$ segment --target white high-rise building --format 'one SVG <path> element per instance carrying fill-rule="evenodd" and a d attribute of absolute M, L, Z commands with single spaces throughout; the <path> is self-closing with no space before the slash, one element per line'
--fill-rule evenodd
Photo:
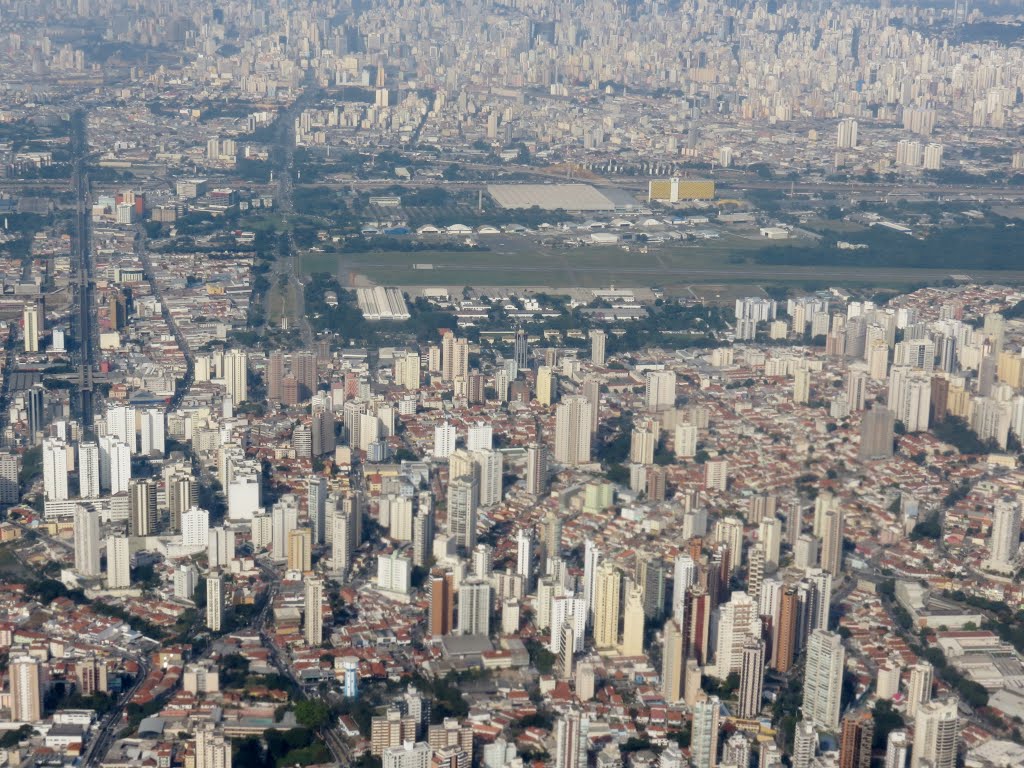
<path fill-rule="evenodd" d="M 490 631 L 491 585 L 482 579 L 475 578 L 463 581 L 458 590 L 458 627 L 461 634 L 466 635 L 477 635 L 488 636 Z"/>
<path fill-rule="evenodd" d="M 469 427 L 468 430 L 466 448 L 472 452 L 486 450 L 491 450 L 493 447 L 493 428 L 491 424 L 480 422 Z"/>
<path fill-rule="evenodd" d="M 43 441 L 43 453 L 44 491 L 46 500 L 65 500 L 69 498 L 68 483 L 67 444 L 62 440 L 54 438 L 48 438 Z"/>
<path fill-rule="evenodd" d="M 479 502 L 481 507 L 490 507 L 501 502 L 503 494 L 503 458 L 501 453 L 492 449 L 481 449 L 472 454 L 476 473 L 479 478 Z"/>
<path fill-rule="evenodd" d="M 988 564 L 992 569 L 1005 570 L 1012 569 L 1016 564 L 1020 547 L 1021 529 L 1021 506 L 1019 501 L 1007 499 L 1000 499 L 995 502 L 993 514 L 993 519 L 989 541 L 989 555 Z"/>
<path fill-rule="evenodd" d="M 689 424 L 678 424 L 675 429 L 675 447 L 674 451 L 677 458 L 690 458 L 696 456 L 699 431 L 695 425 Z"/>
<path fill-rule="evenodd" d="M 588 538 L 585 542 L 584 555 L 584 572 L 582 590 L 582 596 L 587 610 L 588 624 L 593 612 L 596 588 L 596 580 L 601 557 L 601 553 L 594 541 Z"/>
<path fill-rule="evenodd" d="M 227 394 L 235 406 L 248 400 L 248 354 L 244 351 L 235 349 L 227 353 L 224 357 L 224 383 Z"/>
<path fill-rule="evenodd" d="M 708 673 L 724 680 L 731 672 L 741 672 L 744 646 L 749 639 L 760 636 L 761 626 L 757 603 L 747 593 L 737 591 L 732 593 L 729 601 L 718 608 L 718 627 L 714 668 L 708 667 Z"/>
<path fill-rule="evenodd" d="M 75 569 L 84 576 L 97 576 L 101 574 L 100 561 L 100 526 L 99 513 L 95 510 L 81 506 L 77 506 L 74 513 L 74 537 Z"/>
<path fill-rule="evenodd" d="M 23 342 L 24 352 L 39 352 L 39 339 L 44 327 L 44 316 L 40 302 L 25 302 L 23 309 L 23 324 L 24 338 Z"/>
<path fill-rule="evenodd" d="M 910 741 L 907 732 L 903 730 L 895 730 L 890 732 L 888 737 L 885 758 L 883 764 L 883 768 L 906 768 L 910 750 Z"/>
<path fill-rule="evenodd" d="M 555 459 L 562 464 L 573 465 L 589 463 L 591 459 L 591 404 L 584 396 L 570 396 L 562 399 L 556 408 L 555 449 Z"/>
<path fill-rule="evenodd" d="M 434 436 L 433 455 L 435 459 L 447 459 L 456 448 L 457 431 L 455 427 L 448 423 L 435 427 Z"/>
<path fill-rule="evenodd" d="M 182 515 L 181 522 L 182 546 L 188 548 L 208 548 L 210 531 L 209 522 L 209 511 L 198 507 L 191 507 Z"/>
<path fill-rule="evenodd" d="M 562 650 L 561 643 L 563 633 L 559 630 L 568 621 L 573 631 L 574 652 L 582 652 L 584 648 L 584 640 L 587 617 L 587 610 L 585 601 L 580 598 L 555 595 L 551 601 L 550 616 L 550 625 L 551 629 L 549 647 L 549 651 L 557 657 Z"/>
<path fill-rule="evenodd" d="M 818 733 L 813 724 L 805 720 L 801 720 L 797 724 L 795 729 L 792 762 L 793 768 L 810 768 L 816 754 L 818 745 Z"/>
<path fill-rule="evenodd" d="M 693 708 L 693 718 L 691 730 L 691 760 L 693 768 L 714 768 L 717 764 L 717 756 L 719 736 L 720 709 L 721 705 L 718 696 L 711 696 L 706 699 L 696 702 Z"/>
<path fill-rule="evenodd" d="M 645 407 L 649 410 L 659 411 L 674 407 L 676 399 L 676 375 L 673 371 L 665 370 L 647 372 L 645 376 Z"/>
<path fill-rule="evenodd" d="M 431 768 L 433 751 L 427 742 L 418 742 L 406 741 L 402 745 L 389 747 L 384 750 L 382 757 L 382 768 Z"/>
<path fill-rule="evenodd" d="M 100 494 L 100 454 L 98 445 L 93 442 L 81 442 L 79 446 L 79 495 L 83 498 L 98 498 Z"/>
<path fill-rule="evenodd" d="M 837 132 L 837 140 L 836 145 L 838 149 L 848 149 L 858 147 L 858 124 L 855 118 L 845 118 L 839 121 Z"/>
<path fill-rule="evenodd" d="M 136 415 L 134 406 L 120 405 L 108 405 L 105 416 L 106 428 L 106 434 L 117 438 L 117 440 L 128 444 L 134 454 L 136 443 Z"/>
<path fill-rule="evenodd" d="M 219 573 L 211 573 L 206 580 L 207 597 L 206 616 L 206 626 L 213 631 L 221 631 L 225 602 L 225 584 L 224 577 Z"/>
<path fill-rule="evenodd" d="M 448 490 L 448 533 L 456 538 L 457 544 L 470 552 L 476 545 L 477 510 L 479 505 L 479 483 L 475 475 L 467 475 L 450 480 Z"/>
<path fill-rule="evenodd" d="M 141 454 L 147 456 L 154 454 L 162 457 L 165 452 L 165 414 L 162 409 L 152 408 L 143 411 L 141 415 Z"/>
<path fill-rule="evenodd" d="M 117 441 L 110 446 L 110 486 L 111 494 L 116 494 L 128 491 L 131 478 L 131 448 L 128 443 Z"/>
<path fill-rule="evenodd" d="M 804 686 L 803 709 L 804 719 L 824 730 L 835 731 L 839 728 L 842 681 L 845 664 L 845 653 L 840 635 L 819 628 L 811 633 L 807 648 Z"/>
<path fill-rule="evenodd" d="M 530 582 L 532 574 L 532 565 L 534 540 L 532 531 L 525 528 L 519 528 L 516 533 L 516 545 L 517 549 L 516 566 L 516 573 L 524 578 L 527 591 L 530 589 Z"/>
<path fill-rule="evenodd" d="M 127 537 L 111 536 L 106 539 L 107 567 L 106 580 L 108 589 L 115 589 L 128 588 L 130 584 L 130 562 L 129 541 Z"/>
<path fill-rule="evenodd" d="M 221 568 L 227 568 L 230 562 L 234 558 L 236 543 L 235 532 L 225 526 L 209 528 L 207 549 L 208 557 L 208 567 L 212 569 Z"/>
<path fill-rule="evenodd" d="M 958 698 L 953 697 L 940 701 L 933 701 L 918 707 L 914 722 L 914 733 L 911 768 L 956 768 L 960 735 L 959 731 Z"/>
<path fill-rule="evenodd" d="M 911 718 L 915 717 L 918 709 L 922 705 L 931 701 L 934 675 L 933 667 L 929 662 L 921 660 L 910 668 L 907 697 L 907 715 Z"/>
<path fill-rule="evenodd" d="M 698 574 L 697 565 L 688 553 L 683 553 L 675 557 L 672 602 L 672 612 L 675 619 L 680 626 L 685 626 L 685 615 L 687 590 L 697 582 Z"/>
<path fill-rule="evenodd" d="M 923 166 L 925 170 L 932 170 L 934 171 L 941 170 L 942 166 L 943 151 L 944 147 L 941 143 L 932 142 L 926 145 L 924 152 Z"/>
<path fill-rule="evenodd" d="M 272 554 L 275 560 L 283 561 L 287 559 L 288 545 L 288 536 L 290 532 L 298 527 L 298 503 L 296 497 L 288 493 L 276 502 L 271 509 L 271 524 L 272 528 L 271 541 Z"/>
<path fill-rule="evenodd" d="M 377 581 L 377 586 L 379 590 L 400 595 L 408 595 L 411 588 L 411 580 L 412 564 L 410 558 L 398 553 L 391 553 L 378 556 Z"/>

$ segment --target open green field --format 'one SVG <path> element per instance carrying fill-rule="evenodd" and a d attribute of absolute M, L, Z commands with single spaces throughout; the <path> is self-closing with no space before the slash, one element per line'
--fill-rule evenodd
<path fill-rule="evenodd" d="M 703 297 L 716 287 L 719 301 L 727 300 L 723 293 L 729 285 L 742 284 L 747 286 L 824 284 L 849 287 L 902 286 L 937 283 L 950 279 L 951 270 L 935 269 L 860 267 L 855 265 L 814 267 L 756 264 L 750 257 L 760 248 L 779 243 L 728 233 L 717 239 L 655 245 L 585 245 L 577 247 L 552 247 L 540 244 L 535 237 L 498 236 L 478 238 L 489 250 L 457 252 L 433 250 L 410 252 L 378 251 L 363 253 L 306 253 L 301 256 L 303 273 L 327 272 L 337 276 L 343 285 L 351 284 L 358 275 L 374 283 L 406 287 L 427 286 L 543 286 L 553 288 L 580 288 L 660 286 L 675 295 L 685 294 L 699 286 L 705 287 L 696 294 Z M 954 270 L 980 282 L 1024 282 L 1024 272 Z M 416 264 L 430 264 L 432 269 L 413 269 Z M 801 245 L 800 240 L 788 241 L 786 245 Z"/>

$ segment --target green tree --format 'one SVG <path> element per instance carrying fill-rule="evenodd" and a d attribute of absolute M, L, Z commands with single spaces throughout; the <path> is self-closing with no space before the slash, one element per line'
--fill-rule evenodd
<path fill-rule="evenodd" d="M 329 707 L 321 701 L 317 700 L 306 700 L 297 703 L 295 707 L 295 714 L 297 722 L 301 725 L 315 730 L 324 727 L 329 721 L 331 713 Z"/>

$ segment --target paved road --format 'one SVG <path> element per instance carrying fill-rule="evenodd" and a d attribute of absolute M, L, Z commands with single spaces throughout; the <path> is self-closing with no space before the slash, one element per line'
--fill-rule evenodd
<path fill-rule="evenodd" d="M 148 279 L 154 296 L 160 303 L 163 318 L 181 350 L 186 362 L 186 371 L 184 376 L 176 385 L 175 393 L 167 407 L 168 412 L 175 410 L 189 391 L 194 381 L 194 357 L 185 338 L 167 307 L 165 303 L 158 283 L 153 276 L 152 265 L 148 254 L 146 233 L 144 228 L 141 224 L 136 226 L 136 236 L 134 244 L 135 252 L 143 266 L 144 273 Z"/>
<path fill-rule="evenodd" d="M 696 284 L 717 281 L 769 281 L 784 279 L 819 281 L 861 281 L 873 283 L 896 282 L 931 282 L 949 279 L 952 274 L 967 274 L 975 281 L 1014 282 L 1024 281 L 1024 270 L 1004 271 L 951 269 L 930 269 L 808 266 L 794 267 L 763 265 L 734 265 L 715 268 L 640 266 L 633 264 L 620 264 L 612 270 L 616 275 L 651 275 L 653 284 L 659 282 L 659 277 L 695 278 L 689 282 Z M 467 282 L 458 280 L 458 272 L 493 271 L 551 274 L 562 270 L 548 266 L 503 262 L 499 267 L 492 263 L 464 264 L 445 264 L 433 261 L 433 271 L 452 271 L 452 282 Z M 346 262 L 346 268 L 356 271 L 368 268 L 380 269 L 409 268 L 406 263 L 375 261 Z M 607 266 L 595 267 L 572 265 L 573 272 L 606 274 L 610 271 Z M 490 254 L 482 253 L 479 261 L 486 261 Z"/>
<path fill-rule="evenodd" d="M 77 319 L 76 338 L 79 343 L 78 358 L 80 409 L 83 424 L 87 429 L 92 427 L 95 406 L 92 377 L 97 330 L 94 326 L 92 315 L 93 311 L 90 246 L 90 216 L 89 183 L 86 165 L 88 159 L 87 116 L 84 110 L 78 109 L 72 117 L 72 149 L 74 166 L 72 184 L 76 199 L 75 227 L 73 241 L 72 262 L 77 274 L 75 298 L 78 312 L 73 315 Z"/>
<path fill-rule="evenodd" d="M 120 724 L 124 710 L 136 692 L 146 679 L 150 670 L 150 663 L 147 657 L 143 656 L 134 658 L 140 667 L 139 673 L 132 687 L 122 696 L 118 706 L 100 720 L 98 729 L 88 744 L 82 756 L 80 764 L 89 768 L 93 768 L 101 763 L 110 747 L 117 733 L 116 729 Z"/>
<path fill-rule="evenodd" d="M 279 251 L 272 265 L 270 281 L 274 287 L 282 277 L 286 280 L 283 290 L 290 327 L 299 329 L 304 347 L 311 350 L 313 343 L 313 334 L 304 310 L 304 285 L 300 266 L 300 260 L 296 254 L 291 228 L 291 218 L 294 212 L 294 187 L 295 163 L 294 156 L 296 139 L 295 121 L 306 107 L 315 102 L 318 91 L 310 81 L 302 95 L 279 117 L 275 138 L 279 154 L 275 170 L 278 185 L 275 207 L 283 222 L 282 233 L 286 239 L 285 256 Z M 265 314 L 268 319 L 270 306 L 264 306 Z"/>

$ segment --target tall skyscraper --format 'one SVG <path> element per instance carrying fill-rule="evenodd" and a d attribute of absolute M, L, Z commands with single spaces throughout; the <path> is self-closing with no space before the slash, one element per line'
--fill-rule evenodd
<path fill-rule="evenodd" d="M 216 733 L 214 725 L 205 723 L 198 727 L 196 732 L 195 757 L 194 768 L 232 768 L 232 742 L 222 734 Z"/>
<path fill-rule="evenodd" d="M 895 730 L 890 732 L 887 741 L 886 753 L 883 764 L 883 768 L 906 768 L 910 749 L 910 741 L 906 730 Z"/>
<path fill-rule="evenodd" d="M 929 662 L 921 660 L 911 667 L 907 695 L 907 716 L 911 718 L 915 717 L 919 707 L 931 701 L 934 675 L 933 667 Z"/>
<path fill-rule="evenodd" d="M 81 442 L 79 446 L 79 495 L 83 498 L 98 498 L 100 494 L 100 467 L 99 446 L 94 442 Z"/>
<path fill-rule="evenodd" d="M 593 365 L 599 367 L 604 367 L 606 360 L 606 355 L 605 353 L 607 336 L 605 331 L 598 329 L 590 331 L 591 347 L 591 357 Z"/>
<path fill-rule="evenodd" d="M 451 633 L 454 628 L 453 622 L 454 616 L 454 582 L 452 572 L 434 568 L 428 579 L 429 608 L 428 613 L 428 623 L 429 635 L 431 639 L 438 639 Z"/>
<path fill-rule="evenodd" d="M 876 403 L 870 410 L 864 413 L 861 424 L 860 441 L 858 456 L 861 461 L 891 458 L 893 454 L 893 446 L 895 415 L 893 411 Z"/>
<path fill-rule="evenodd" d="M 100 525 L 99 514 L 95 509 L 80 506 L 75 508 L 74 517 L 74 539 L 75 569 L 84 576 L 97 576 L 101 574 L 100 561 Z"/>
<path fill-rule="evenodd" d="M 813 724 L 805 720 L 800 720 L 797 724 L 795 729 L 792 762 L 793 768 L 809 768 L 816 754 L 818 743 L 818 736 L 817 731 Z"/>
<path fill-rule="evenodd" d="M 796 588 L 790 587 L 783 591 L 781 596 L 777 631 L 773 632 L 774 639 L 771 665 L 774 670 L 784 673 L 788 672 L 792 665 L 798 647 L 797 632 L 797 620 L 799 612 L 799 600 Z"/>
<path fill-rule="evenodd" d="M 819 629 L 811 633 L 807 648 L 804 687 L 803 708 L 804 719 L 825 730 L 836 731 L 839 726 L 839 719 L 843 673 L 845 666 L 845 653 L 840 635 Z"/>
<path fill-rule="evenodd" d="M 651 555 L 638 555 L 636 573 L 636 580 L 642 592 L 644 616 L 648 619 L 658 619 L 663 615 L 666 596 L 666 570 L 664 561 L 659 557 Z"/>
<path fill-rule="evenodd" d="M 109 460 L 110 464 L 110 486 L 111 494 L 116 494 L 128 491 L 128 485 L 131 478 L 131 447 L 127 442 L 117 441 L 110 446 Z"/>
<path fill-rule="evenodd" d="M 68 485 L 67 444 L 62 440 L 54 438 L 48 438 L 43 441 L 43 451 L 44 491 L 46 500 L 65 500 L 69 498 Z"/>
<path fill-rule="evenodd" d="M 32 301 L 24 303 L 23 314 L 24 352 L 34 353 L 39 351 L 39 340 L 45 326 L 43 308 L 39 301 Z"/>
<path fill-rule="evenodd" d="M 523 577 L 526 591 L 530 592 L 531 588 L 533 569 L 533 559 L 534 541 L 532 531 L 526 528 L 519 528 L 516 532 L 516 574 Z"/>
<path fill-rule="evenodd" d="M 536 380 L 536 399 L 539 404 L 545 406 L 549 406 L 556 400 L 557 384 L 557 378 L 550 366 L 541 366 L 537 369 Z"/>
<path fill-rule="evenodd" d="M 657 411 L 669 409 L 675 406 L 676 396 L 676 375 L 673 371 L 665 370 L 647 372 L 645 376 L 645 406 L 648 410 Z"/>
<path fill-rule="evenodd" d="M 323 618 L 322 614 L 323 584 L 319 579 L 307 578 L 304 582 L 304 638 L 307 645 L 312 646 L 319 646 L 323 641 Z"/>
<path fill-rule="evenodd" d="M 43 671 L 42 662 L 32 656 L 22 655 L 11 660 L 9 664 L 11 721 L 15 722 L 32 723 L 42 720 L 43 710 Z"/>
<path fill-rule="evenodd" d="M 230 397 L 233 404 L 237 405 L 248 400 L 248 354 L 241 350 L 233 349 L 224 356 L 224 379 L 226 394 Z"/>
<path fill-rule="evenodd" d="M 18 503 L 20 499 L 20 491 L 19 478 L 21 470 L 21 456 L 11 451 L 0 451 L 0 505 L 13 505 Z"/>
<path fill-rule="evenodd" d="M 528 348 L 527 335 L 525 329 L 519 328 L 516 332 L 514 346 L 514 358 L 516 365 L 519 370 L 527 370 L 529 367 L 529 352 Z"/>
<path fill-rule="evenodd" d="M 534 443 L 527 446 L 526 490 L 531 496 L 538 497 L 546 493 L 548 477 L 547 449 L 544 444 Z"/>
<path fill-rule="evenodd" d="M 149 456 L 154 455 L 162 457 L 165 452 L 165 412 L 159 408 L 149 408 L 142 411 L 140 418 L 141 422 L 140 437 L 140 451 L 143 456 Z"/>
<path fill-rule="evenodd" d="M 765 663 L 765 644 L 759 639 L 749 638 L 743 647 L 743 651 L 740 674 L 739 705 L 737 713 L 740 718 L 747 719 L 755 718 L 760 713 L 762 705 L 763 686 Z"/>
<path fill-rule="evenodd" d="M 571 396 L 563 399 L 556 408 L 555 457 L 558 462 L 565 465 L 575 465 L 589 463 L 591 459 L 591 405 L 584 396 Z"/>
<path fill-rule="evenodd" d="M 989 567 L 995 570 L 1012 570 L 1017 562 L 1021 536 L 1021 505 L 1017 500 L 1005 499 L 1000 499 L 995 502 L 993 513 L 993 519 L 989 541 L 989 557 L 987 563 Z"/>
<path fill-rule="evenodd" d="M 739 732 L 734 732 L 726 742 L 723 749 L 722 765 L 733 765 L 741 768 L 745 766 L 749 766 L 752 753 L 752 748 L 750 739 L 744 734 Z"/>
<path fill-rule="evenodd" d="M 448 503 L 447 507 L 448 521 L 448 533 L 456 538 L 457 544 L 467 551 L 471 551 L 476 546 L 477 530 L 477 510 L 479 503 L 479 482 L 473 474 L 451 479 L 448 489 Z"/>
<path fill-rule="evenodd" d="M 106 583 L 108 589 L 122 589 L 130 586 L 130 561 L 129 542 L 127 537 L 115 536 L 109 536 L 106 541 L 107 566 Z"/>
<path fill-rule="evenodd" d="M 959 731 L 958 698 L 953 697 L 943 700 L 929 702 L 918 707 L 914 722 L 914 733 L 911 768 L 956 768 L 960 735 Z"/>
<path fill-rule="evenodd" d="M 129 501 L 129 533 L 133 536 L 149 536 L 156 533 L 157 523 L 157 483 L 151 479 L 138 478 L 130 480 L 128 489 Z"/>
<path fill-rule="evenodd" d="M 591 435 L 596 434 L 600 423 L 601 393 L 601 382 L 599 378 L 595 376 L 585 376 L 580 389 L 580 394 L 586 398 L 591 407 L 590 418 L 591 416 Z"/>
<path fill-rule="evenodd" d="M 326 513 L 327 485 L 325 477 L 318 475 L 307 479 L 306 483 L 307 493 L 307 514 L 312 531 L 313 545 L 318 546 L 324 544 L 326 540 Z"/>
<path fill-rule="evenodd" d="M 618 645 L 620 616 L 621 586 L 622 579 L 620 571 L 610 561 L 605 561 L 598 569 L 594 584 L 594 600 L 593 605 L 595 646 L 599 649 L 612 649 Z"/>
<path fill-rule="evenodd" d="M 696 702 L 693 708 L 693 719 L 691 729 L 691 760 L 693 768 L 714 768 L 717 764 L 717 755 L 719 735 L 720 701 L 717 696 L 711 696 L 704 700 Z"/>
<path fill-rule="evenodd" d="M 833 509 L 829 510 L 824 517 L 824 523 L 822 531 L 821 568 L 831 574 L 836 578 L 840 577 L 843 549 L 844 515 L 842 508 L 838 505 Z"/>
<path fill-rule="evenodd" d="M 683 699 L 684 691 L 685 667 L 685 637 L 682 629 L 675 619 L 670 618 L 665 621 L 663 631 L 662 672 L 662 693 L 667 704 L 674 704 L 679 702 Z"/>
<path fill-rule="evenodd" d="M 287 532 L 286 552 L 287 566 L 288 570 L 299 571 L 305 573 L 312 570 L 312 533 L 310 527 L 293 528 Z"/>
<path fill-rule="evenodd" d="M 267 365 L 267 391 L 268 399 L 272 402 L 280 402 L 283 394 L 282 383 L 284 376 L 284 353 L 279 350 L 275 350 L 270 353 Z"/>
<path fill-rule="evenodd" d="M 793 402 L 797 404 L 808 404 L 810 397 L 810 389 L 811 378 L 810 371 L 804 367 L 799 367 L 794 370 Z"/>
<path fill-rule="evenodd" d="M 871 768 L 872 744 L 874 732 L 874 720 L 870 712 L 862 711 L 858 713 L 852 713 L 843 718 L 842 723 L 840 741 L 840 768 Z"/>
<path fill-rule="evenodd" d="M 587 768 L 588 756 L 588 741 L 589 720 L 577 710 L 569 710 L 556 722 L 555 768 Z"/>
<path fill-rule="evenodd" d="M 491 585 L 480 577 L 463 581 L 458 590 L 458 625 L 460 633 L 464 635 L 473 635 L 490 636 Z"/>
<path fill-rule="evenodd" d="M 206 627 L 212 631 L 219 632 L 222 626 L 225 603 L 225 581 L 220 572 L 208 575 L 206 582 L 207 597 L 206 616 Z"/>

